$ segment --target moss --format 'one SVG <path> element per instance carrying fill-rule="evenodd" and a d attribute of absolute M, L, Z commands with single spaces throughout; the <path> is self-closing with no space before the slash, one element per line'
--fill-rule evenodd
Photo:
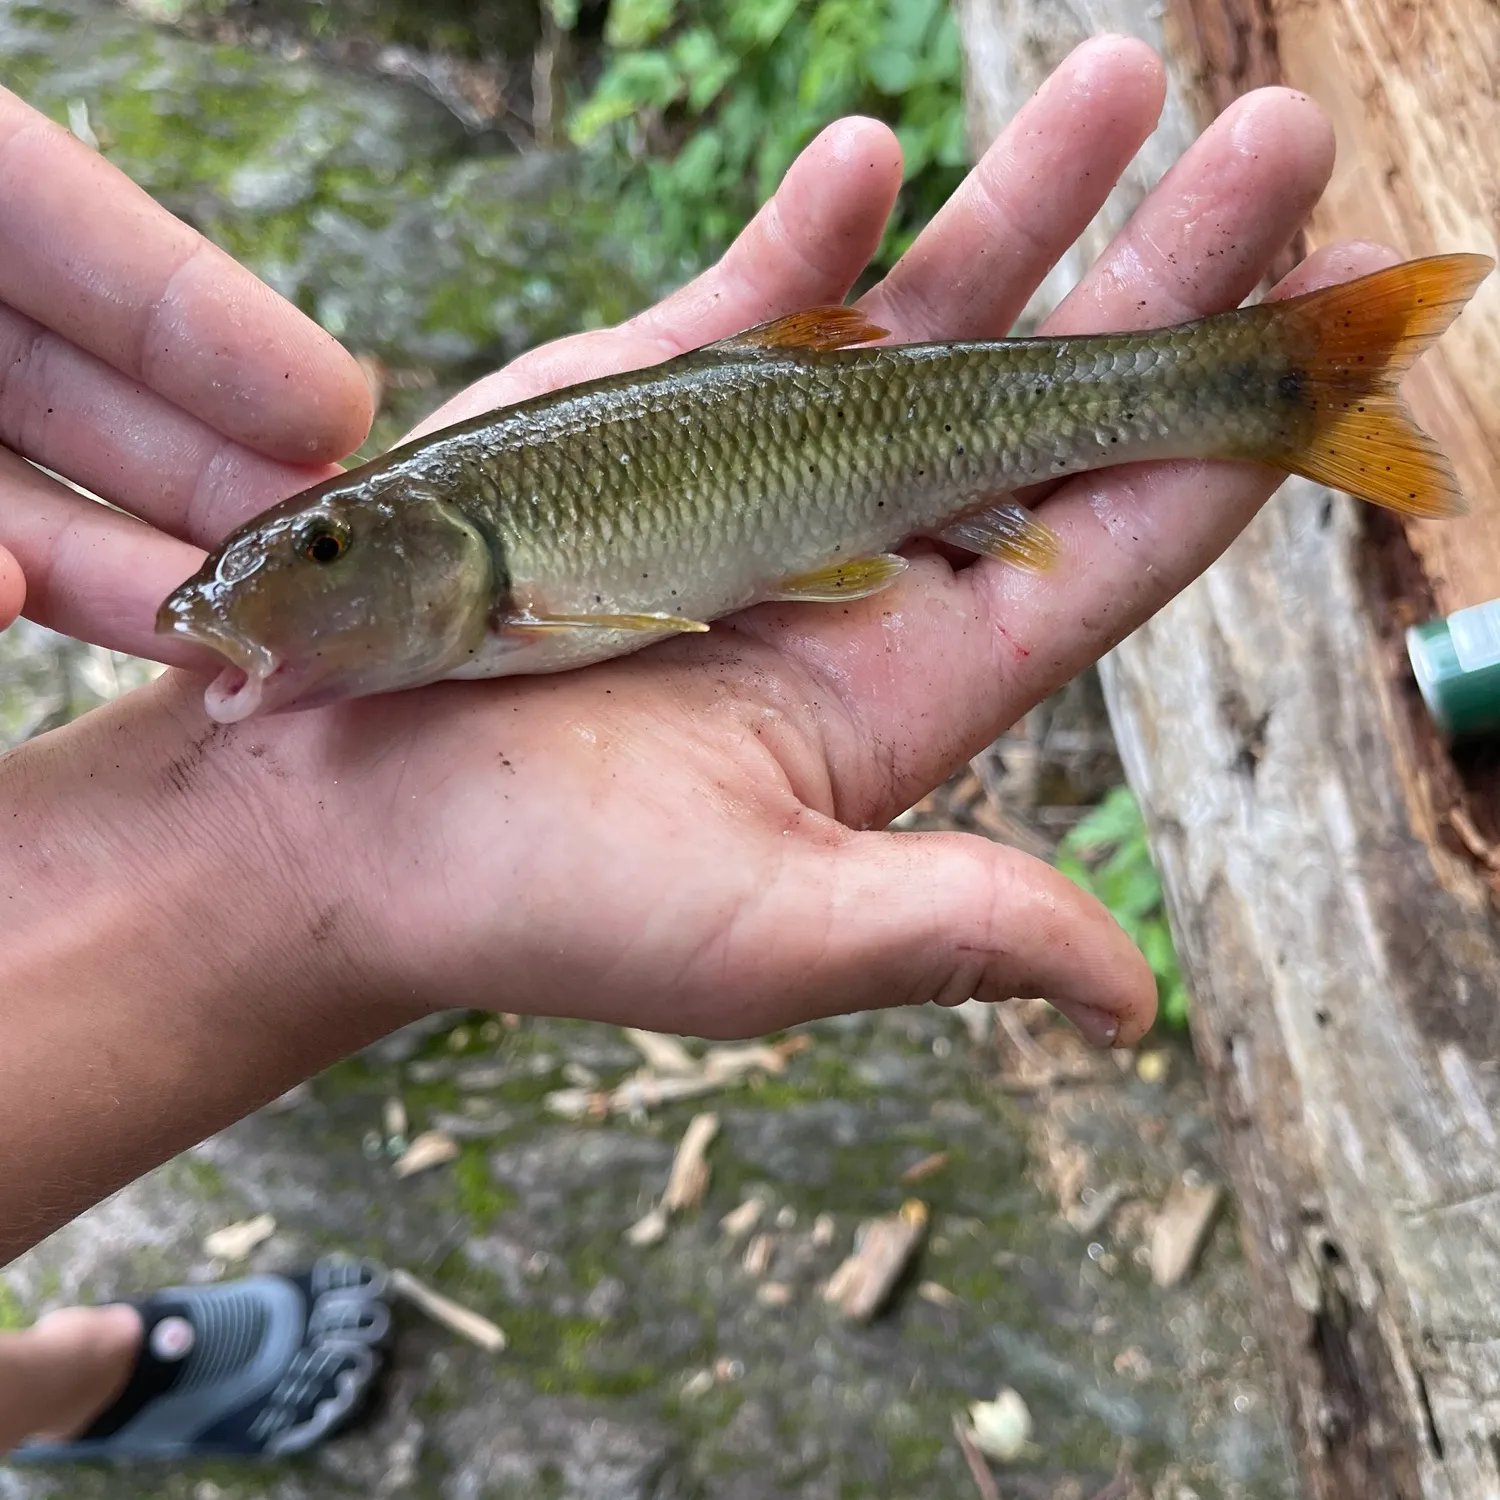
<path fill-rule="evenodd" d="M 4 1279 L 0 1279 L 0 1331 L 14 1331 L 28 1326 L 31 1320 L 19 1298 Z"/>
<path fill-rule="evenodd" d="M 188 1193 L 199 1201 L 206 1203 L 222 1202 L 232 1196 L 232 1190 L 225 1176 L 214 1164 L 189 1151 L 177 1157 L 164 1168 L 173 1190 Z"/>
<path fill-rule="evenodd" d="M 504 1211 L 514 1206 L 516 1201 L 514 1193 L 496 1182 L 489 1168 L 489 1146 L 482 1143 L 467 1143 L 449 1169 L 460 1205 L 478 1233 L 490 1228 Z"/>

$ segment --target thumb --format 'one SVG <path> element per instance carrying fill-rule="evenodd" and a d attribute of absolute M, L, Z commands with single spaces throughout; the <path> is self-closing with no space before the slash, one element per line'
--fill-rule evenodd
<path fill-rule="evenodd" d="M 867 832 L 850 835 L 836 844 L 807 847 L 785 863 L 765 911 L 785 981 L 778 988 L 787 1008 L 800 1007 L 796 1020 L 877 1006 L 1045 997 L 1098 1046 L 1131 1046 L 1155 1019 L 1157 986 L 1146 960 L 1102 904 L 1043 861 L 975 835 Z"/>
<path fill-rule="evenodd" d="M 6 629 L 17 617 L 23 605 L 25 596 L 25 582 L 19 565 L 8 551 L 0 547 L 0 630 Z"/>

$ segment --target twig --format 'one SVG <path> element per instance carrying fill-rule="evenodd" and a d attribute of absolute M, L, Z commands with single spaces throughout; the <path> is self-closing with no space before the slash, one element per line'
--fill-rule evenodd
<path fill-rule="evenodd" d="M 1002 1028 L 1022 1060 L 1038 1075 L 1035 1079 L 1013 1076 L 1003 1079 L 1002 1086 L 1009 1091 L 1038 1091 L 1063 1083 L 1082 1083 L 1103 1081 L 1109 1076 L 1099 1069 L 1087 1065 L 1071 1066 L 1060 1063 L 1036 1041 L 1011 1005 L 1001 1004 L 994 1008 Z"/>
<path fill-rule="evenodd" d="M 986 1461 L 971 1439 L 961 1417 L 955 1415 L 953 1419 L 953 1430 L 966 1463 L 982 1500 L 1002 1500 L 999 1489 Z"/>
<path fill-rule="evenodd" d="M 488 1352 L 497 1353 L 506 1349 L 506 1339 L 502 1330 L 488 1319 L 427 1286 L 403 1268 L 394 1268 L 390 1274 L 390 1284 L 393 1290 L 429 1317 Z"/>
<path fill-rule="evenodd" d="M 711 1176 L 705 1153 L 719 1130 L 719 1117 L 712 1113 L 700 1113 L 691 1120 L 679 1145 L 660 1207 L 668 1214 L 698 1206 L 706 1191 Z"/>

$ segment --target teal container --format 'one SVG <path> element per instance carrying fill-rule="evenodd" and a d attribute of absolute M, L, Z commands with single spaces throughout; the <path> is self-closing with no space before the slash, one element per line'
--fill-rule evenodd
<path fill-rule="evenodd" d="M 1428 711 L 1439 730 L 1451 740 L 1500 731 L 1500 598 L 1409 628 L 1405 636 L 1409 660 Z"/>

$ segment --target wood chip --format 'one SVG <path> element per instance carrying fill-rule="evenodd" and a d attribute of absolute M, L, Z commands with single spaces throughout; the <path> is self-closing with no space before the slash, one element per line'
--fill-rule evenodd
<path fill-rule="evenodd" d="M 1150 1250 L 1150 1263 L 1154 1284 L 1164 1288 L 1181 1284 L 1191 1273 L 1206 1242 L 1223 1195 L 1222 1186 L 1216 1183 L 1201 1185 L 1178 1180 L 1169 1192 L 1154 1225 Z"/>
<path fill-rule="evenodd" d="M 507 1343 L 506 1336 L 495 1323 L 427 1286 L 406 1270 L 398 1267 L 391 1271 L 389 1283 L 393 1291 L 404 1298 L 431 1319 L 490 1353 L 503 1352 Z"/>
<path fill-rule="evenodd" d="M 700 1063 L 677 1037 L 633 1028 L 625 1028 L 623 1033 L 626 1040 L 639 1050 L 652 1070 L 661 1075 L 695 1076 L 700 1072 Z"/>
<path fill-rule="evenodd" d="M 754 1072 L 763 1072 L 779 1075 L 785 1070 L 789 1053 L 784 1047 L 759 1043 L 715 1047 L 706 1052 L 702 1061 L 702 1071 L 707 1078 L 722 1080 L 740 1079 Z"/>
<path fill-rule="evenodd" d="M 627 1243 L 637 1248 L 648 1248 L 661 1242 L 665 1237 L 668 1225 L 666 1212 L 659 1204 L 627 1229 L 624 1236 Z"/>
<path fill-rule="evenodd" d="M 938 1151 L 921 1159 L 902 1172 L 899 1179 L 903 1185 L 913 1185 L 920 1182 L 942 1170 L 948 1163 L 950 1154 L 946 1151 Z"/>
<path fill-rule="evenodd" d="M 429 1130 L 414 1138 L 404 1153 L 393 1163 L 392 1170 L 397 1177 L 406 1178 L 420 1172 L 453 1161 L 460 1153 L 460 1147 L 453 1137 L 442 1131 Z"/>
<path fill-rule="evenodd" d="M 917 1289 L 918 1296 L 929 1303 L 946 1309 L 960 1305 L 962 1300 L 959 1296 L 938 1282 L 928 1280 L 920 1283 Z"/>
<path fill-rule="evenodd" d="M 700 1076 L 658 1076 L 645 1071 L 626 1079 L 612 1091 L 602 1096 L 605 1112 L 632 1114 L 658 1108 L 662 1105 L 720 1091 L 730 1083 L 741 1081 Z"/>
<path fill-rule="evenodd" d="M 756 1295 L 757 1301 L 766 1306 L 781 1307 L 789 1305 L 793 1299 L 793 1288 L 785 1282 L 764 1282 L 757 1288 Z"/>
<path fill-rule="evenodd" d="M 825 1247 L 833 1243 L 836 1233 L 836 1224 L 832 1215 L 825 1212 L 817 1216 L 812 1227 L 811 1238 L 813 1244 L 820 1247 Z"/>
<path fill-rule="evenodd" d="M 920 1246 L 928 1223 L 928 1209 L 922 1201 L 913 1199 L 904 1203 L 898 1213 L 867 1223 L 854 1253 L 841 1264 L 824 1288 L 824 1299 L 837 1305 L 844 1317 L 854 1321 L 868 1321 L 880 1311 Z"/>
<path fill-rule="evenodd" d="M 551 1092 L 544 1097 L 544 1106 L 549 1112 L 566 1120 L 577 1121 L 591 1116 L 599 1118 L 608 1113 L 609 1105 L 608 1095 L 585 1089 L 565 1089 Z"/>
<path fill-rule="evenodd" d="M 761 1233 L 753 1237 L 747 1246 L 742 1263 L 744 1270 L 750 1275 L 759 1277 L 765 1274 L 769 1267 L 774 1247 L 774 1236 L 768 1233 Z"/>
<path fill-rule="evenodd" d="M 274 1216 L 269 1213 L 262 1213 L 250 1219 L 228 1225 L 207 1235 L 203 1243 L 204 1252 L 213 1258 L 229 1261 L 242 1261 L 274 1234 L 277 1226 Z"/>
<path fill-rule="evenodd" d="M 661 1202 L 662 1209 L 669 1214 L 696 1207 L 701 1203 L 709 1183 L 711 1172 L 705 1153 L 719 1131 L 719 1117 L 712 1113 L 700 1113 L 691 1120 L 679 1145 Z"/>
<path fill-rule="evenodd" d="M 724 1237 L 732 1246 L 753 1230 L 760 1220 L 765 1210 L 765 1202 L 761 1198 L 752 1196 L 747 1198 L 719 1220 L 719 1227 Z"/>

